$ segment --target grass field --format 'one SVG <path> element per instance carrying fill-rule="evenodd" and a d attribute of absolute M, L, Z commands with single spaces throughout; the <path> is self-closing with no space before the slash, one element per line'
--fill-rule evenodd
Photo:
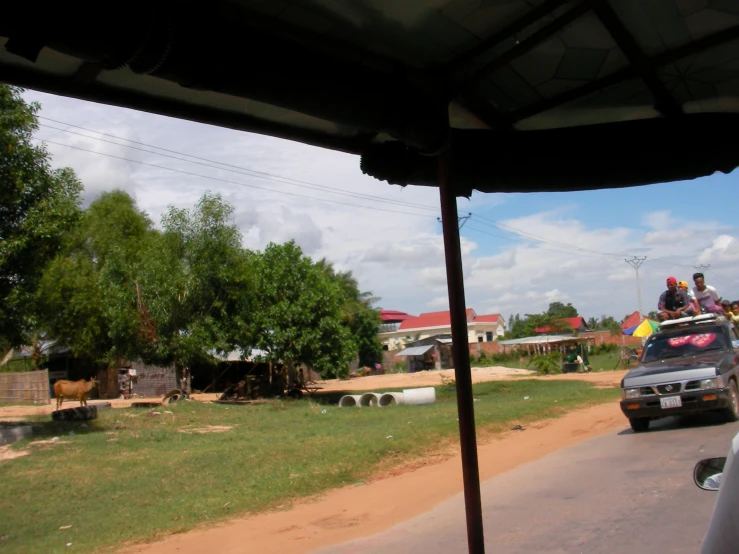
<path fill-rule="evenodd" d="M 4 498 L 0 526 L 0 549 L 4 552 L 69 552 L 66 543 L 72 543 L 75 551 L 112 550 L 129 541 L 144 541 L 169 533 L 184 531 L 202 522 L 215 522 L 238 514 L 288 506 L 293 500 L 366 479 L 382 470 L 417 457 L 447 449 L 456 439 L 458 428 L 454 390 L 450 387 L 437 387 L 438 403 L 426 406 L 400 406 L 389 408 L 336 408 L 334 396 L 320 400 L 273 401 L 245 406 L 229 406 L 191 402 L 161 407 L 161 415 L 152 417 L 146 409 L 118 409 L 104 411 L 84 429 L 79 423 L 43 422 L 34 439 L 60 439 L 35 446 L 24 440 L 12 448 L 31 451 L 29 455 L 0 463 L 0 498 Z M 571 410 L 617 399 L 618 390 L 597 388 L 580 381 L 515 380 L 474 385 L 476 417 L 481 437 L 508 429 L 513 425 L 559 416 Z"/>
<path fill-rule="evenodd" d="M 595 371 L 605 371 L 614 370 L 619 359 L 619 352 L 609 353 L 589 356 L 589 360 L 591 365 Z M 487 361 L 483 363 L 477 362 L 472 362 L 472 367 L 492 366 L 496 366 L 512 368 L 533 369 L 525 364 L 520 364 L 518 359 L 498 362 Z"/>

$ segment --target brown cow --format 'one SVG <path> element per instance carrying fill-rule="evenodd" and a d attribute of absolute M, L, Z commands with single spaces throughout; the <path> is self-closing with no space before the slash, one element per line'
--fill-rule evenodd
<path fill-rule="evenodd" d="M 97 386 L 98 383 L 96 379 L 92 378 L 88 381 L 82 380 L 77 381 L 59 380 L 54 383 L 54 391 L 57 401 L 56 409 L 59 410 L 65 397 L 71 399 L 77 398 L 80 402 L 80 406 L 87 405 L 86 397 L 93 387 Z"/>

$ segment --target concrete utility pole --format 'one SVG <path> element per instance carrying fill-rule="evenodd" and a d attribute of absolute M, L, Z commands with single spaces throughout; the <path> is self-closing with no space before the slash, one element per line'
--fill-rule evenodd
<path fill-rule="evenodd" d="M 624 260 L 635 269 L 636 273 L 637 292 L 638 298 L 638 303 L 640 318 L 640 322 L 644 320 L 641 290 L 640 285 L 639 272 L 639 268 L 642 264 L 647 258 L 646 256 L 642 257 L 635 256 L 629 259 Z"/>
<path fill-rule="evenodd" d="M 469 214 L 465 216 L 459 216 L 457 217 L 458 221 L 458 229 L 461 230 L 465 223 L 469 220 L 472 215 L 471 213 L 467 213 Z M 440 217 L 436 217 L 438 222 L 442 222 L 442 220 Z"/>

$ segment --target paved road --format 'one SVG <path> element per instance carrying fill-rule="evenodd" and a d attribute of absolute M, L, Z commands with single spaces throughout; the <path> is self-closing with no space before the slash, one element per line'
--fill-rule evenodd
<path fill-rule="evenodd" d="M 731 438 L 739 431 L 739 423 L 724 424 L 711 415 L 685 419 L 671 418 L 652 423 L 653 431 L 636 435 L 627 427 L 621 432 L 607 434 L 552 454 L 485 482 L 482 489 L 486 552 L 498 554 L 531 553 L 644 554 L 656 552 L 696 554 L 711 515 L 715 493 L 700 490 L 692 482 L 692 468 L 702 458 L 726 455 Z M 401 554 L 420 552 L 427 554 L 467 552 L 463 500 L 461 494 L 428 512 L 377 535 L 318 551 L 322 554 L 372 553 Z"/>

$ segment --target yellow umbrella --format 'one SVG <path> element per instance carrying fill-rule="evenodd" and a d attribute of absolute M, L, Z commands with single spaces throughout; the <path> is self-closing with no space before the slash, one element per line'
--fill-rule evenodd
<path fill-rule="evenodd" d="M 633 335 L 635 337 L 646 337 L 659 330 L 659 323 L 646 319 L 634 330 Z"/>

